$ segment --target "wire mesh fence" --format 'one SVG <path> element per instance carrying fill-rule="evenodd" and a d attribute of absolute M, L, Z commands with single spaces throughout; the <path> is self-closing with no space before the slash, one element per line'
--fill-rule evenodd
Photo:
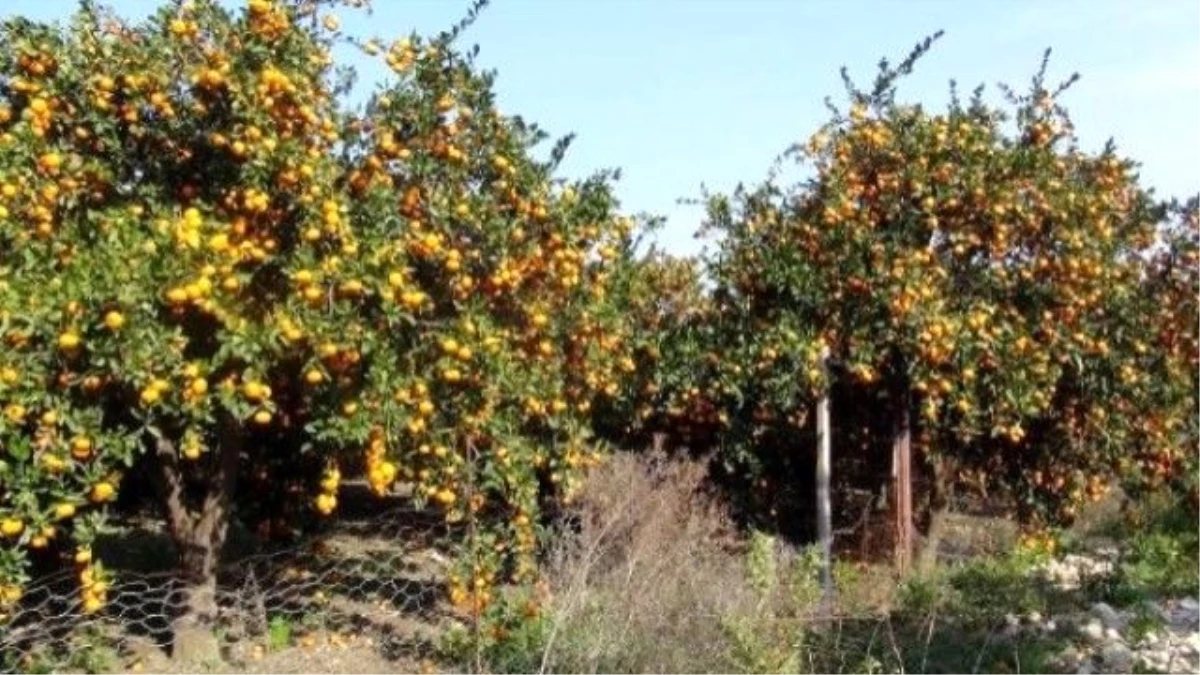
<path fill-rule="evenodd" d="M 472 619 L 457 613 L 446 600 L 445 580 L 461 539 L 460 531 L 444 524 L 438 516 L 405 509 L 396 509 L 368 518 L 338 523 L 299 546 L 244 557 L 223 566 L 218 573 L 217 603 L 219 611 L 213 630 L 224 666 L 238 670 L 264 669 L 340 672 L 379 668 L 414 670 L 436 668 L 440 638 L 448 628 Z M 105 606 L 92 614 L 83 610 L 75 574 L 69 570 L 44 577 L 27 586 L 18 608 L 0 629 L 0 670 L 7 672 L 140 670 L 160 671 L 216 664 L 177 664 L 170 661 L 174 622 L 184 611 L 186 585 L 175 572 L 149 572 L 114 568 Z M 279 662 L 289 653 L 295 664 Z"/>
<path fill-rule="evenodd" d="M 174 623 L 184 609 L 187 584 L 171 570 L 170 545 L 147 547 L 149 524 L 139 524 L 98 554 L 114 575 L 106 606 L 91 615 L 83 610 L 76 573 L 68 571 L 41 578 L 27 587 L 18 612 L 0 627 L 0 672 L 965 672 L 1054 670 L 1072 635 L 1050 627 L 1050 610 L 1073 608 L 1086 613 L 1088 597 L 1051 574 L 992 563 L 949 576 L 958 564 L 1010 548 L 1016 533 L 1010 522 L 961 516 L 946 520 L 942 575 L 899 580 L 891 567 L 846 559 L 834 569 L 835 596 L 824 596 L 813 549 L 797 547 L 775 536 L 737 527 L 716 498 L 703 491 L 704 466 L 622 455 L 594 471 L 575 502 L 551 528 L 541 554 L 539 582 L 527 587 L 505 587 L 507 598 L 480 615 L 454 608 L 447 583 L 469 549 L 469 523 L 448 525 L 440 514 L 362 504 L 357 515 L 348 508 L 299 546 L 238 556 L 220 569 L 214 635 L 220 655 L 211 662 L 187 661 L 173 654 Z M 870 536 L 871 518 L 842 535 L 867 542 L 847 549 L 888 545 Z"/>

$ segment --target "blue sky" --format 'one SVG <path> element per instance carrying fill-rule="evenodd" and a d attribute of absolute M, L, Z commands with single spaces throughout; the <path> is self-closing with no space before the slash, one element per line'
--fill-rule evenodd
<path fill-rule="evenodd" d="M 1037 67 L 1043 48 L 1053 47 L 1050 75 L 1056 80 L 1078 70 L 1084 78 L 1065 97 L 1085 147 L 1098 149 L 1111 135 L 1126 154 L 1142 162 L 1144 181 L 1166 196 L 1200 192 L 1200 4 L 1193 0 L 598 0 L 495 0 L 463 40 L 481 45 L 480 64 L 500 71 L 497 86 L 501 108 L 537 122 L 553 134 L 578 133 L 562 171 L 580 177 L 600 168 L 620 167 L 624 174 L 618 190 L 626 209 L 668 216 L 659 242 L 671 252 L 690 253 L 701 247 L 692 237 L 702 215 L 698 207 L 677 204 L 677 199 L 698 197 L 702 183 L 717 191 L 762 178 L 773 159 L 787 145 L 806 136 L 825 119 L 824 97 L 842 93 L 838 70 L 843 64 L 865 82 L 881 56 L 901 57 L 920 37 L 942 28 L 947 34 L 901 87 L 901 98 L 936 105 L 946 101 L 947 82 L 954 77 L 965 92 L 983 82 L 997 98 L 996 82 L 1024 85 Z M 444 29 L 463 14 L 467 0 L 374 0 L 374 15 L 340 9 L 343 25 L 353 33 L 389 37 L 415 30 L 425 33 Z M 0 11 L 45 19 L 64 17 L 77 3 L 67 0 L 5 0 Z M 143 16 L 160 3 L 154 0 L 112 0 L 110 4 L 127 17 Z M 362 70 L 365 81 L 384 76 L 374 67 Z"/>

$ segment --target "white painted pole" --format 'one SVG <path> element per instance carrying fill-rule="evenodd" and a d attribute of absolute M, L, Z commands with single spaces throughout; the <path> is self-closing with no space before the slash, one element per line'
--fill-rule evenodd
<path fill-rule="evenodd" d="M 818 538 L 822 556 L 822 580 L 823 594 L 827 609 L 831 609 L 833 596 L 832 571 L 832 540 L 830 490 L 831 466 L 830 385 L 827 384 L 817 404 L 817 450 L 816 473 L 816 497 Z M 829 354 L 828 348 L 823 348 L 820 357 L 820 364 L 826 383 L 830 381 L 828 364 Z"/>

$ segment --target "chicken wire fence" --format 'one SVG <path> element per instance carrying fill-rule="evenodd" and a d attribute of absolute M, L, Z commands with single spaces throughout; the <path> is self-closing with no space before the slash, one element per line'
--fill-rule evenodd
<path fill-rule="evenodd" d="M 445 581 L 455 556 L 460 553 L 461 533 L 435 516 L 399 508 L 364 520 L 339 522 L 297 547 L 244 557 L 222 567 L 218 574 L 218 617 L 213 629 L 225 663 L 246 666 L 284 648 L 300 648 L 307 653 L 305 670 L 321 670 L 321 655 L 339 650 L 364 649 L 391 663 L 406 664 L 409 670 L 425 668 L 438 652 L 439 639 L 449 627 L 469 620 L 448 606 Z M 83 611 L 76 574 L 69 570 L 39 579 L 27 586 L 17 610 L 0 627 L 0 672 L 165 669 L 172 644 L 172 623 L 184 610 L 185 586 L 176 572 L 145 572 L 109 567 L 112 578 L 104 608 L 91 614 Z"/>
<path fill-rule="evenodd" d="M 454 611 L 447 601 L 445 579 L 464 542 L 465 528 L 454 528 L 427 514 L 399 509 L 365 519 L 337 523 L 302 546 L 244 557 L 223 567 L 219 575 L 217 636 L 223 662 L 215 668 L 236 672 L 479 672 L 507 665 L 477 654 L 450 655 L 442 646 L 449 630 L 478 631 L 471 617 Z M 623 669 L 665 673 L 698 666 L 741 672 L 917 672 L 967 664 L 970 672 L 990 670 L 998 663 L 1020 663 L 1027 648 L 1001 616 L 986 616 L 969 640 L 945 640 L 945 621 L 933 613 L 896 620 L 890 613 L 814 602 L 805 613 L 775 616 L 772 602 L 755 602 L 747 624 L 737 621 L 738 612 L 720 616 L 705 615 L 723 604 L 643 606 L 606 595 L 603 582 L 591 581 L 601 588 L 558 589 L 558 614 L 548 621 L 546 639 L 515 669 L 548 672 L 600 672 Z M 26 589 L 19 611 L 0 630 L 0 672 L 156 672 L 214 670 L 214 664 L 171 662 L 172 622 L 183 610 L 184 585 L 176 573 L 115 570 L 105 607 L 92 615 L 82 611 L 75 575 L 69 571 L 40 579 Z M 653 570 L 640 570 L 641 583 L 666 584 Z M 644 597 L 655 594 L 630 581 L 621 590 Z M 669 635 L 673 624 L 689 638 Z"/>
<path fill-rule="evenodd" d="M 449 526 L 440 515 L 406 508 L 343 513 L 297 547 L 239 557 L 218 574 L 219 616 L 213 631 L 221 647 L 221 668 L 241 672 L 327 672 L 539 670 L 568 672 L 718 670 L 828 672 L 897 672 L 954 667 L 985 671 L 996 657 L 1025 660 L 1006 617 L 982 611 L 971 630 L 974 640 L 948 639 L 944 616 L 896 616 L 873 607 L 856 609 L 835 599 L 831 606 L 815 599 L 800 612 L 780 586 L 764 601 L 745 577 L 745 560 L 734 540 L 725 541 L 722 523 L 697 505 L 687 479 L 674 491 L 615 470 L 609 488 L 620 500 L 572 523 L 545 560 L 553 599 L 542 625 L 542 642 L 524 645 L 534 660 L 505 664 L 503 652 L 480 653 L 478 643 L 495 636 L 493 625 L 452 608 L 445 583 L 451 569 L 468 547 L 469 523 Z M 167 671 L 205 666 L 171 661 L 172 623 L 183 611 L 185 584 L 172 572 L 144 571 L 147 554 L 126 536 L 98 556 L 113 575 L 105 607 L 92 615 L 82 611 L 77 576 L 72 570 L 41 578 L 26 588 L 17 613 L 0 626 L 0 672 Z M 873 535 L 875 518 L 867 518 L 837 535 L 861 541 L 860 547 L 888 550 L 887 537 Z M 972 541 L 963 551 L 942 549 L 942 557 L 964 559 L 991 546 Z M 776 560 L 778 574 L 797 565 L 794 555 Z M 476 643 L 466 651 L 449 638 L 456 634 Z M 126 528 L 159 538 L 148 525 Z M 966 665 L 956 660 L 969 650 L 972 656 Z M 625 468 L 637 475 L 644 467 L 633 464 Z"/>

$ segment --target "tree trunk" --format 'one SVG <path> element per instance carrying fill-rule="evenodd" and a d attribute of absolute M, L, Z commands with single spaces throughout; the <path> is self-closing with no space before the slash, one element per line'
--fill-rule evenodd
<path fill-rule="evenodd" d="M 185 548 L 179 556 L 184 585 L 180 605 L 182 611 L 175 619 L 172 625 L 172 655 L 177 661 L 195 666 L 220 661 L 220 646 L 213 629 L 218 613 L 217 596 L 216 559 L 223 542 L 212 532 L 203 532 L 197 527 L 190 542 L 177 541 L 177 545 Z"/>
<path fill-rule="evenodd" d="M 170 531 L 179 554 L 179 566 L 183 588 L 179 614 L 173 622 L 173 658 L 191 665 L 220 661 L 219 644 L 212 630 L 218 615 L 217 594 L 217 572 L 219 560 L 227 535 L 240 453 L 240 437 L 233 422 L 222 420 L 215 467 L 203 486 L 203 493 L 192 501 L 180 466 L 174 443 L 161 436 L 156 440 L 157 454 L 162 471 L 163 502 Z"/>
<path fill-rule="evenodd" d="M 652 435 L 652 453 L 656 455 L 664 452 L 667 447 L 667 434 L 662 432 L 654 432 Z"/>
<path fill-rule="evenodd" d="M 951 491 L 949 459 L 934 456 L 930 461 L 931 475 L 929 499 L 929 522 L 925 540 L 917 560 L 917 569 L 923 572 L 930 572 L 935 566 L 938 559 L 938 550 L 946 529 L 946 521 L 949 510 Z"/>
<path fill-rule="evenodd" d="M 906 377 L 895 389 L 895 395 L 893 419 L 893 501 L 895 542 L 895 562 L 898 572 L 905 573 L 910 567 L 914 536 L 914 526 L 912 510 L 912 478 L 910 405 L 911 399 Z"/>

